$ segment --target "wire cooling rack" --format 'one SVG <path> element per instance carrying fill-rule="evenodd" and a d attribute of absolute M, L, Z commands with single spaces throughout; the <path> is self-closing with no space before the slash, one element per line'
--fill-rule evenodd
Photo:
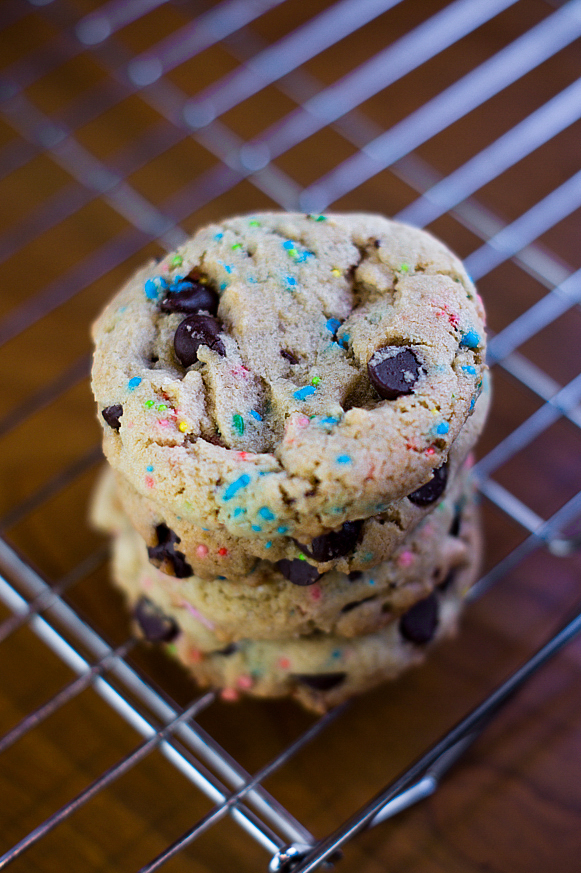
<path fill-rule="evenodd" d="M 523 683 L 577 634 L 581 529 L 581 425 L 579 211 L 581 205 L 579 48 L 581 0 L 562 3 L 531 0 L 344 0 L 303 4 L 295 0 L 225 0 L 213 3 L 154 0 L 4 0 L 1 10 L 0 248 L 2 295 L 0 315 L 2 482 L 0 525 L 0 866 L 17 870 L 154 871 L 279 870 L 305 873 L 338 862 L 344 870 L 578 871 L 579 745 L 579 651 L 574 642 L 515 697 Z M 487 533 L 487 560 L 458 640 L 443 645 L 425 667 L 316 721 L 286 701 L 224 704 L 213 692 L 200 694 L 178 667 L 130 637 L 120 597 L 107 585 L 106 546 L 85 524 L 87 503 L 101 456 L 90 391 L 88 325 L 119 283 L 145 258 L 172 249 L 203 223 L 232 213 L 270 208 L 378 211 L 434 231 L 461 255 L 485 298 L 491 322 L 490 358 L 495 388 L 493 411 L 476 466 Z M 369 831 L 435 791 L 445 771 L 468 752 L 431 801 Z M 512 702 L 468 751 L 508 698 Z"/>

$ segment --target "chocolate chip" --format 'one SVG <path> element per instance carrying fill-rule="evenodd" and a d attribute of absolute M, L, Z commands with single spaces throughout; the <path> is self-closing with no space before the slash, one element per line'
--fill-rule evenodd
<path fill-rule="evenodd" d="M 102 415 L 106 423 L 113 429 L 118 431 L 120 428 L 120 418 L 123 414 L 123 407 L 119 404 L 115 404 L 102 410 Z"/>
<path fill-rule="evenodd" d="M 376 599 L 376 595 L 372 595 L 367 597 L 360 600 L 347 603 L 341 610 L 341 613 L 346 613 L 351 611 L 357 607 L 362 604 Z"/>
<path fill-rule="evenodd" d="M 298 364 L 299 362 L 298 358 L 291 352 L 285 349 L 281 349 L 280 352 L 281 356 L 288 360 L 292 364 Z"/>
<path fill-rule="evenodd" d="M 156 533 L 158 540 L 158 544 L 152 547 L 148 547 L 149 560 L 164 573 L 180 578 L 186 578 L 193 575 L 192 567 L 187 562 L 183 553 L 175 549 L 175 545 L 181 541 L 179 537 L 166 525 L 162 523 L 156 526 Z"/>
<path fill-rule="evenodd" d="M 227 656 L 234 654 L 238 649 L 237 643 L 232 643 L 222 649 L 216 650 L 211 653 L 215 655 L 217 654 Z"/>
<path fill-rule="evenodd" d="M 327 691 L 341 684 L 347 677 L 347 672 L 331 672 L 333 673 L 309 674 L 292 674 L 293 678 L 299 682 L 315 690 L 322 691 Z"/>
<path fill-rule="evenodd" d="M 438 603 L 437 596 L 432 592 L 428 597 L 416 603 L 400 618 L 399 625 L 399 629 L 402 636 L 409 641 L 419 644 L 427 643 L 433 638 L 438 624 Z"/>
<path fill-rule="evenodd" d="M 447 483 L 448 473 L 448 467 L 446 462 L 434 470 L 432 478 L 417 490 L 408 495 L 408 499 L 416 505 L 422 507 L 427 506 L 438 500 L 444 491 Z"/>
<path fill-rule="evenodd" d="M 411 394 L 422 369 L 416 356 L 410 348 L 391 347 L 387 346 L 376 351 L 369 361 L 367 368 L 370 382 L 382 399 L 393 400 L 400 396 Z"/>
<path fill-rule="evenodd" d="M 185 284 L 190 285 L 182 290 L 173 292 L 169 291 L 165 297 L 160 301 L 160 310 L 167 313 L 179 312 L 189 314 L 194 314 L 203 310 L 213 315 L 217 312 L 219 301 L 219 297 L 217 293 L 207 286 L 198 282 L 188 280 Z"/>
<path fill-rule="evenodd" d="M 458 537 L 460 532 L 461 527 L 462 517 L 461 508 L 457 507 L 449 532 L 449 536 Z"/>
<path fill-rule="evenodd" d="M 320 577 L 318 570 L 307 562 L 303 560 L 297 559 L 290 560 L 286 559 L 278 560 L 276 565 L 283 576 L 296 585 L 303 586 L 313 585 Z"/>
<path fill-rule="evenodd" d="M 353 571 L 348 574 L 348 577 L 349 581 L 355 581 L 359 579 L 363 576 L 363 572 L 361 571 Z"/>
<path fill-rule="evenodd" d="M 329 532 L 314 538 L 309 546 L 297 543 L 308 556 L 321 563 L 347 555 L 355 549 L 360 537 L 363 521 L 358 520 L 353 522 L 345 522 L 339 530 Z"/>
<path fill-rule="evenodd" d="M 184 367 L 189 367 L 198 360 L 197 351 L 202 344 L 207 346 L 222 356 L 226 354 L 224 346 L 219 336 L 222 328 L 219 322 L 211 316 L 193 314 L 184 319 L 177 328 L 174 338 L 174 347 L 176 355 Z"/>
<path fill-rule="evenodd" d="M 135 606 L 133 614 L 145 638 L 150 642 L 169 642 L 175 638 L 179 632 L 179 627 L 174 619 L 164 614 L 162 610 L 147 597 L 141 597 Z"/>

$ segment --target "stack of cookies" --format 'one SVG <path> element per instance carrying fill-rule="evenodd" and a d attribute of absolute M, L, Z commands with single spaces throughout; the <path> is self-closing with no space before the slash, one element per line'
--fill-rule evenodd
<path fill-rule="evenodd" d="M 113 576 L 128 598 L 137 626 L 148 640 L 165 644 L 189 669 L 199 684 L 221 688 L 223 697 L 292 695 L 310 709 L 320 712 L 422 660 L 432 642 L 454 631 L 463 596 L 477 576 L 480 547 L 479 525 L 468 469 L 470 452 L 482 428 L 487 409 L 483 307 L 460 261 L 430 234 L 372 215 L 264 213 L 231 219 L 203 229 L 177 251 L 139 271 L 108 306 L 96 324 L 93 386 L 104 431 L 104 450 L 110 466 L 96 494 L 92 515 L 98 526 L 114 535 Z"/>

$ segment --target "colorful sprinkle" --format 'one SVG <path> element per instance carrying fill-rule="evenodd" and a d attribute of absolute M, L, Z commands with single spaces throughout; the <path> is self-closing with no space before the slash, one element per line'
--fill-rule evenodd
<path fill-rule="evenodd" d="M 154 471 L 154 466 L 152 465 L 147 465 L 146 467 L 146 471 L 151 473 L 152 472 Z"/>
<path fill-rule="evenodd" d="M 405 263 L 402 263 L 399 268 L 400 271 L 406 273 L 404 272 L 409 272 L 410 268 L 409 264 Z"/>
<path fill-rule="evenodd" d="M 477 372 L 475 367 L 468 365 L 462 367 L 462 370 L 467 373 L 471 375 L 476 375 Z"/>
<path fill-rule="evenodd" d="M 277 528 L 277 532 L 282 535 L 284 535 L 288 530 L 288 526 L 280 526 Z"/>
<path fill-rule="evenodd" d="M 265 548 L 268 549 L 270 549 L 272 546 L 272 541 L 267 541 L 265 544 Z"/>
<path fill-rule="evenodd" d="M 223 700 L 228 701 L 234 702 L 238 700 L 240 696 L 238 691 L 233 688 L 226 688 L 222 690 L 220 695 Z"/>
<path fill-rule="evenodd" d="M 287 285 L 291 287 L 295 287 L 297 284 L 296 280 L 293 276 L 287 275 L 285 278 Z"/>
<path fill-rule="evenodd" d="M 435 434 L 444 435 L 449 432 L 449 424 L 444 421 L 438 424 L 434 429 Z"/>
<path fill-rule="evenodd" d="M 287 250 L 291 250 L 295 249 L 295 242 L 291 240 L 287 240 L 283 243 L 283 247 Z"/>
<path fill-rule="evenodd" d="M 253 227 L 257 227 L 261 226 L 259 221 L 255 220 L 250 220 L 249 222 L 249 226 Z"/>
<path fill-rule="evenodd" d="M 237 685 L 242 689 L 247 689 L 251 688 L 254 683 L 254 679 L 249 675 L 241 675 L 237 681 Z"/>
<path fill-rule="evenodd" d="M 335 335 L 338 329 L 341 325 L 341 323 L 338 319 L 334 318 L 329 318 L 326 323 L 326 327 L 330 332 L 331 334 Z"/>
<path fill-rule="evenodd" d="M 325 417 L 320 422 L 321 426 L 326 427 L 332 427 L 338 423 L 339 419 L 332 417 Z"/>
<path fill-rule="evenodd" d="M 132 392 L 136 388 L 141 384 L 142 380 L 140 377 L 134 377 L 129 380 L 128 385 L 128 390 Z"/>
<path fill-rule="evenodd" d="M 144 291 L 146 298 L 153 300 L 157 300 L 163 291 L 167 290 L 168 284 L 164 278 L 160 276 L 159 276 L 146 280 L 144 287 Z"/>
<path fill-rule="evenodd" d="M 248 511 L 244 508 L 240 507 L 236 507 L 233 512 L 233 517 L 235 518 L 240 516 L 244 514 Z"/>
<path fill-rule="evenodd" d="M 188 426 L 187 422 L 183 421 L 181 421 L 178 425 L 178 427 L 179 431 L 183 433 L 187 432 L 188 428 Z"/>
<path fill-rule="evenodd" d="M 336 461 L 337 463 L 342 464 L 348 464 L 352 463 L 352 458 L 348 455 L 344 454 L 346 455 L 341 455 L 337 456 Z"/>
<path fill-rule="evenodd" d="M 258 515 L 265 520 L 270 521 L 274 521 L 276 517 L 274 513 L 266 506 L 262 506 L 258 511 Z"/>
<path fill-rule="evenodd" d="M 156 403 L 152 400 L 149 400 L 144 403 L 145 408 L 149 408 L 148 409 L 152 408 L 155 404 Z"/>
<path fill-rule="evenodd" d="M 183 257 L 178 254 L 174 256 L 170 262 L 170 265 L 173 267 L 181 266 L 183 263 Z"/>
<path fill-rule="evenodd" d="M 286 670 L 290 668 L 291 664 L 290 660 L 288 658 L 284 657 L 280 657 L 278 660 L 278 665 L 281 669 Z"/>
<path fill-rule="evenodd" d="M 221 240 L 223 238 L 224 234 L 221 232 L 214 234 L 214 240 L 217 241 Z"/>
<path fill-rule="evenodd" d="M 316 388 L 312 386 L 306 386 L 298 390 L 293 393 L 293 397 L 298 400 L 304 400 L 308 397 L 315 393 Z"/>
<path fill-rule="evenodd" d="M 326 216 L 322 215 L 318 215 L 315 219 L 315 221 L 319 222 L 328 220 L 327 219 Z"/>
<path fill-rule="evenodd" d="M 240 250 L 243 248 L 241 243 L 236 243 L 232 245 L 231 248 L 233 251 Z"/>
<path fill-rule="evenodd" d="M 221 556 L 227 556 L 228 554 L 228 550 L 224 547 L 219 548 L 217 554 Z"/>
<path fill-rule="evenodd" d="M 255 410 L 254 409 L 250 409 L 250 414 L 254 419 L 258 421 L 262 421 L 263 417 Z"/>
<path fill-rule="evenodd" d="M 228 486 L 225 491 L 223 497 L 223 501 L 228 501 L 240 490 L 248 486 L 251 480 L 250 476 L 247 474 L 243 474 Z"/>
<path fill-rule="evenodd" d="M 157 406 L 157 410 L 160 412 L 163 412 L 167 410 L 168 408 L 168 406 L 166 404 L 162 403 Z"/>
<path fill-rule="evenodd" d="M 145 483 L 148 488 L 153 488 L 154 486 L 154 481 L 152 477 L 150 476 L 146 476 L 145 479 Z"/>
<path fill-rule="evenodd" d="M 338 268 L 334 268 L 331 270 L 331 274 L 335 277 L 339 277 L 342 275 L 341 270 L 338 269 Z"/>
<path fill-rule="evenodd" d="M 251 529 L 256 532 L 261 532 L 262 530 L 261 526 L 253 524 L 252 526 L 251 524 Z"/>
<path fill-rule="evenodd" d="M 322 596 L 322 591 L 320 585 L 316 584 L 309 587 L 309 593 L 313 601 L 319 601 Z"/>
<path fill-rule="evenodd" d="M 203 544 L 201 544 L 196 547 L 196 554 L 201 558 L 203 558 L 207 556 L 208 552 L 209 551 L 207 546 Z"/>
<path fill-rule="evenodd" d="M 410 550 L 403 551 L 398 557 L 397 560 L 398 565 L 402 567 L 409 567 L 414 561 L 414 555 Z"/>
<path fill-rule="evenodd" d="M 242 435 L 245 429 L 243 417 L 239 414 L 235 414 L 232 420 L 234 428 L 238 434 Z"/>
<path fill-rule="evenodd" d="M 322 382 L 321 377 L 317 376 L 314 376 L 311 381 L 311 384 L 316 387 Z"/>
<path fill-rule="evenodd" d="M 470 330 L 464 334 L 460 342 L 460 346 L 464 346 L 470 348 L 476 348 L 480 343 L 480 338 L 477 332 L 473 330 Z"/>
<path fill-rule="evenodd" d="M 222 292 L 223 291 L 228 287 L 228 283 L 226 282 L 222 282 L 221 284 L 220 282 L 219 288 Z"/>

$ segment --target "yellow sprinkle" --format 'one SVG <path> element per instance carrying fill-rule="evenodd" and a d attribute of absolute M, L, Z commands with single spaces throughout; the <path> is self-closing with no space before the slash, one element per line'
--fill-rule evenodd
<path fill-rule="evenodd" d="M 335 268 L 331 270 L 332 275 L 336 277 L 340 277 L 342 275 L 340 270 L 336 268 Z"/>
<path fill-rule="evenodd" d="M 180 432 L 185 433 L 188 429 L 188 424 L 184 421 L 183 421 L 179 423 L 178 428 Z"/>

